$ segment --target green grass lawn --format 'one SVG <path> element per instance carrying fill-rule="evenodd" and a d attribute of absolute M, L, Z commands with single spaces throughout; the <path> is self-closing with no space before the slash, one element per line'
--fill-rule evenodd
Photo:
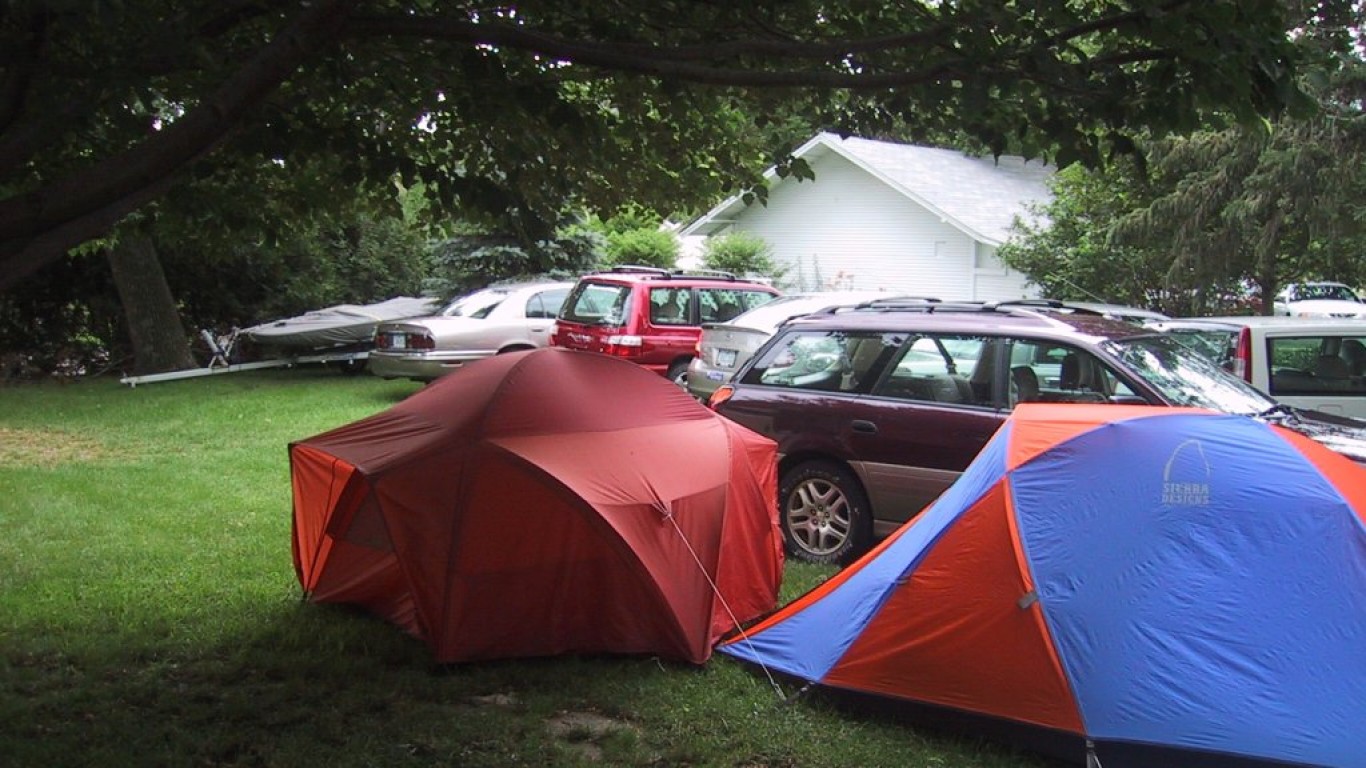
<path fill-rule="evenodd" d="M 304 603 L 291 563 L 288 443 L 385 409 L 418 389 L 417 384 L 341 375 L 318 366 L 129 386 L 110 380 L 0 388 L 0 764 L 7 766 L 532 766 L 546 765 L 807 767 L 826 766 L 1025 767 L 1043 765 L 992 744 L 916 730 L 893 719 L 844 710 L 817 693 L 786 704 L 763 674 L 724 656 L 699 668 L 640 657 L 559 658 L 435 667 L 424 645 L 387 624 L 355 611 Z M 784 602 L 829 577 L 832 569 L 788 564 Z"/>

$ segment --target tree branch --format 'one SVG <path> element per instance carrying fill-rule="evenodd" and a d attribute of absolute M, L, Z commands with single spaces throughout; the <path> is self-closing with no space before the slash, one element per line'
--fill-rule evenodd
<path fill-rule="evenodd" d="M 917 84 L 934 79 L 952 66 L 943 64 L 908 72 L 886 73 L 856 73 L 833 70 L 755 70 L 699 65 L 692 62 L 752 55 L 830 62 L 832 66 L 852 51 L 873 52 L 921 40 L 919 34 L 887 36 L 856 41 L 817 43 L 756 39 L 695 46 L 663 47 L 649 45 L 571 41 L 512 25 L 441 18 L 395 17 L 356 17 L 345 32 L 358 37 L 413 37 L 509 48 L 582 65 L 710 85 L 774 88 L 791 87 L 814 87 L 865 90 Z"/>
<path fill-rule="evenodd" d="M 171 125 L 139 145 L 36 192 L 0 201 L 0 289 L 13 283 L 56 254 L 104 232 L 120 216 L 133 209 L 129 201 L 144 202 L 164 190 L 175 174 L 215 147 L 241 121 L 246 114 L 298 68 L 318 47 L 332 40 L 332 35 L 345 18 L 347 0 L 317 0 L 232 76 L 214 94 Z"/>
<path fill-rule="evenodd" d="M 357 37 L 416 38 L 509 48 L 582 65 L 710 85 L 773 88 L 809 87 L 866 90 L 911 86 L 939 80 L 951 72 L 973 70 L 978 76 L 1007 71 L 1003 66 L 985 72 L 980 64 L 961 57 L 942 57 L 931 66 L 895 72 L 853 72 L 836 70 L 849 55 L 875 53 L 934 45 L 941 53 L 949 49 L 940 46 L 954 27 L 941 23 L 925 30 L 850 40 L 817 42 L 788 39 L 752 39 L 683 46 L 662 46 L 637 43 L 570 40 L 511 24 L 433 17 L 355 16 L 348 24 L 344 33 Z M 708 65 L 695 63 L 733 60 L 749 56 L 805 61 L 827 65 L 827 69 L 764 70 Z M 1054 43 L 1134 23 L 1141 15 L 1131 12 L 1094 20 L 1049 37 Z M 1098 59 L 1094 63 L 1123 63 L 1170 58 L 1167 51 L 1138 49 L 1117 57 Z M 1038 44 L 997 57 L 1004 62 L 1013 61 L 1048 45 Z M 1169 11 L 1186 4 L 1190 0 L 1174 0 L 1163 9 Z"/>

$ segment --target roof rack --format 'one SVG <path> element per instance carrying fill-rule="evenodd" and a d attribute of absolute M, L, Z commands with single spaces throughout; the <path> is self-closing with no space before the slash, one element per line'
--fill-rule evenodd
<path fill-rule="evenodd" d="M 984 308 L 991 309 L 1016 307 L 1042 309 L 1062 309 L 1066 308 L 1063 302 L 1051 299 L 1012 299 L 1003 301 L 984 302 Z"/>
<path fill-rule="evenodd" d="M 932 297 L 906 296 L 898 296 L 894 295 L 884 299 L 875 299 L 851 305 L 839 305 L 829 306 L 809 314 L 816 315 L 830 315 L 855 311 L 896 311 L 925 310 L 940 303 L 940 299 Z"/>
<path fill-rule="evenodd" d="M 1017 299 L 996 301 L 958 300 L 945 301 L 934 297 L 904 296 L 892 296 L 885 299 L 876 299 L 855 305 L 829 307 L 809 314 L 808 317 L 827 316 L 859 312 L 915 312 L 928 314 L 975 313 L 988 313 L 1037 318 L 1053 324 L 1062 323 L 1056 315 L 1063 314 L 1088 315 L 1102 317 L 1103 313 L 1084 307 L 1077 307 L 1054 299 Z"/>
<path fill-rule="evenodd" d="M 678 276 L 711 277 L 733 281 L 740 279 L 733 273 L 728 271 L 705 269 L 692 269 L 690 270 L 676 270 L 671 274 Z"/>
<path fill-rule="evenodd" d="M 1046 299 L 1018 299 L 998 302 L 994 302 L 995 306 L 1014 306 L 1037 309 L 1058 310 L 1064 310 L 1078 314 L 1104 316 L 1105 313 L 1090 307 L 1080 306 L 1064 300 Z"/>
<path fill-rule="evenodd" d="M 875 308 L 894 308 L 904 305 L 920 306 L 926 304 L 935 304 L 942 303 L 942 300 L 936 297 L 901 295 L 896 295 L 886 298 L 873 299 L 862 303 L 858 307 Z"/>
<path fill-rule="evenodd" d="M 1062 322 L 1053 315 L 1064 313 L 1100 315 L 1094 311 L 1083 308 L 1072 308 L 1059 301 L 1046 299 L 1027 299 L 996 301 L 960 300 L 945 301 L 937 298 L 904 296 L 879 299 L 852 306 L 827 308 L 808 316 L 831 315 L 858 312 L 914 312 L 928 314 L 982 314 L 987 313 L 1034 317 L 1052 323 Z"/>
<path fill-rule="evenodd" d="M 726 271 L 705 269 L 696 269 L 688 270 L 676 269 L 672 270 L 644 265 L 616 265 L 607 270 L 611 273 L 625 273 L 640 274 L 655 278 L 662 279 L 693 277 L 720 279 L 734 282 L 740 279 L 734 273 Z"/>
<path fill-rule="evenodd" d="M 633 273 L 648 274 L 660 277 L 667 277 L 671 274 L 669 270 L 662 268 L 644 265 L 616 265 L 610 268 L 609 272 L 614 273 Z"/>

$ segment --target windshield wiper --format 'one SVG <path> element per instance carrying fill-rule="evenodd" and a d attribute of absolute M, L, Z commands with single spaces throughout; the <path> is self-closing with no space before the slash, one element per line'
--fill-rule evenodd
<path fill-rule="evenodd" d="M 1278 403 L 1277 404 L 1256 414 L 1255 418 L 1263 420 L 1279 420 L 1286 419 L 1294 421 L 1298 421 L 1299 416 L 1296 409 L 1286 404 Z"/>

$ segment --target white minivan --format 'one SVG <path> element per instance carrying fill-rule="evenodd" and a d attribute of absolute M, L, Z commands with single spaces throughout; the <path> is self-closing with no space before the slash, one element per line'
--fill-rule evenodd
<path fill-rule="evenodd" d="M 1327 319 L 1278 316 L 1239 316 L 1231 317 L 1175 319 L 1148 325 L 1185 340 L 1278 401 L 1297 408 L 1309 409 L 1366 420 L 1366 319 Z"/>

